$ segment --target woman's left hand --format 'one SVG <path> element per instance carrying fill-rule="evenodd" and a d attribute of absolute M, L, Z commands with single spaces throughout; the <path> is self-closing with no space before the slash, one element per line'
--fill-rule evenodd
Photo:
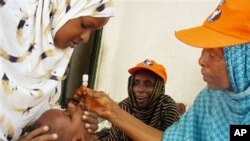
<path fill-rule="evenodd" d="M 87 129 L 88 133 L 92 134 L 96 134 L 95 133 L 98 128 L 98 115 L 96 113 L 88 111 L 85 111 L 86 107 L 85 109 L 85 102 L 83 96 L 84 98 L 84 92 L 81 90 L 85 88 L 86 87 L 82 86 L 76 90 L 74 95 L 74 99 L 77 101 L 79 101 L 79 103 L 77 103 L 73 101 L 69 102 L 68 104 L 68 108 L 76 108 L 78 105 L 84 112 L 84 113 L 82 117 L 82 119 L 85 123 L 85 128 Z"/>
<path fill-rule="evenodd" d="M 83 114 L 82 119 L 85 123 L 85 127 L 88 131 L 88 133 L 93 134 L 95 134 L 97 129 L 98 129 L 98 115 L 96 113 L 88 111 L 84 111 L 84 116 Z"/>
<path fill-rule="evenodd" d="M 57 134 L 49 134 L 46 132 L 50 129 L 49 128 L 48 126 L 43 126 L 41 127 L 40 127 L 32 131 L 26 135 L 19 138 L 18 141 L 53 141 L 57 139 L 58 138 Z"/>

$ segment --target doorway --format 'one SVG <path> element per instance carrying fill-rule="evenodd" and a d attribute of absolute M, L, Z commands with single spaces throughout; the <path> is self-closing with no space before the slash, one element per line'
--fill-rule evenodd
<path fill-rule="evenodd" d="M 98 65 L 98 61 L 100 49 L 102 32 L 102 29 L 92 32 L 92 33 L 88 43 L 84 44 L 80 44 L 79 46 L 75 48 L 70 61 L 68 67 L 66 71 L 67 77 L 62 83 L 62 94 L 60 100 L 60 104 L 62 105 L 62 109 L 66 107 L 69 100 L 72 99 L 73 94 L 74 94 L 76 89 L 79 88 L 82 83 L 82 75 L 84 74 L 88 74 L 89 76 L 88 86 L 89 88 L 93 88 L 95 83 L 96 72 Z"/>

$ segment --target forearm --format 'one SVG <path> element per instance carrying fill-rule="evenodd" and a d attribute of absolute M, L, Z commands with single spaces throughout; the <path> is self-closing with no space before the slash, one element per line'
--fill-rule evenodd
<path fill-rule="evenodd" d="M 162 140 L 163 132 L 159 130 L 149 126 L 144 123 L 136 118 L 125 111 L 119 108 L 115 110 L 116 117 L 114 118 L 109 119 L 111 123 L 118 127 L 121 130 L 125 132 L 125 134 L 131 138 L 136 141 L 152 141 L 152 140 L 156 141 L 160 141 Z"/>

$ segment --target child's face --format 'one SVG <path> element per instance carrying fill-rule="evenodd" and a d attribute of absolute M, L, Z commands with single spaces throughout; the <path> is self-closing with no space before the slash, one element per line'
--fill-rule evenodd
<path fill-rule="evenodd" d="M 70 20 L 59 29 L 56 34 L 54 40 L 56 46 L 63 49 L 68 47 L 72 47 L 73 48 L 78 45 L 79 45 L 80 42 L 87 43 L 92 32 L 93 31 L 102 27 L 108 22 L 109 18 L 101 17 L 100 18 L 87 16 L 83 16 L 81 17 L 80 17 L 73 19 Z"/>
<path fill-rule="evenodd" d="M 59 141 L 72 141 L 70 140 L 84 141 L 89 138 L 89 135 L 84 127 L 84 124 L 82 120 L 81 121 L 82 111 L 76 108 L 72 109 L 68 109 L 64 111 L 53 109 L 46 111 L 38 120 L 38 125 L 40 126 L 44 125 L 48 125 L 50 129 L 49 132 L 52 133 L 57 133 Z"/>

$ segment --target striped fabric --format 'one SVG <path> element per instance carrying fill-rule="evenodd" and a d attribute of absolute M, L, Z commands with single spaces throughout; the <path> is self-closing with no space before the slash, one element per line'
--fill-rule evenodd
<path fill-rule="evenodd" d="M 179 119 L 179 116 L 176 104 L 174 100 L 169 96 L 164 94 L 164 84 L 163 80 L 157 77 L 153 92 L 153 94 L 150 99 L 149 103 L 149 107 L 147 109 L 141 110 L 137 109 L 136 106 L 134 95 L 132 89 L 133 76 L 132 75 L 129 79 L 128 89 L 129 95 L 129 97 L 125 99 L 121 102 L 119 104 L 120 107 L 129 113 L 142 121 L 148 125 L 154 127 L 163 131 Z M 117 127 L 113 126 L 112 127 L 109 135 L 100 139 L 102 141 L 130 141 L 132 140 L 123 133 L 125 132 L 120 131 Z"/>

